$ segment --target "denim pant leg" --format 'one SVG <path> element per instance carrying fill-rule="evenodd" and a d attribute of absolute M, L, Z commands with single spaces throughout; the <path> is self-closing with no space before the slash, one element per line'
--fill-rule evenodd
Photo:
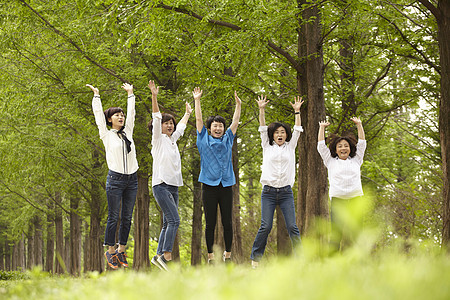
<path fill-rule="evenodd" d="M 269 235 L 272 228 L 274 212 L 276 207 L 276 192 L 272 191 L 269 186 L 264 186 L 262 191 L 261 198 L 261 225 L 255 238 L 252 248 L 251 255 L 251 259 L 255 261 L 260 261 L 264 253 L 267 242 L 268 235 Z"/>
<path fill-rule="evenodd" d="M 157 254 L 159 255 L 163 255 L 163 247 L 165 239 L 168 222 L 166 217 L 164 213 L 163 214 L 163 222 L 161 231 L 158 239 Z"/>
<path fill-rule="evenodd" d="M 138 188 L 137 172 L 133 174 L 128 176 L 127 185 L 122 195 L 122 202 L 121 221 L 119 231 L 119 245 L 126 245 L 128 240 L 129 234 L 131 227 L 133 212 L 136 200 Z"/>
<path fill-rule="evenodd" d="M 126 245 L 131 225 L 131 220 L 137 193 L 137 173 L 129 175 L 117 173 L 110 170 L 108 173 L 106 183 L 106 190 L 108 205 L 108 216 L 105 235 L 104 245 L 111 246 L 115 246 L 115 239 L 117 224 L 119 217 L 121 204 L 122 206 L 122 217 L 119 236 L 119 243 Z"/>
<path fill-rule="evenodd" d="M 299 229 L 296 223 L 294 198 L 292 190 L 290 186 L 280 188 L 278 195 L 279 204 L 285 220 L 287 230 L 290 238 L 294 247 L 300 243 L 300 234 Z"/>
<path fill-rule="evenodd" d="M 160 235 L 160 239 L 158 242 L 158 254 L 162 254 L 165 252 L 172 252 L 173 246 L 176 236 L 177 231 L 180 223 L 180 220 L 178 212 L 178 204 L 179 200 L 178 195 L 178 187 L 165 184 L 166 183 L 162 183 L 153 187 L 153 192 L 156 200 L 158 204 L 161 208 L 163 212 L 163 220 L 167 225 L 165 229 L 164 226 Z M 161 236 L 164 238 L 161 241 Z"/>

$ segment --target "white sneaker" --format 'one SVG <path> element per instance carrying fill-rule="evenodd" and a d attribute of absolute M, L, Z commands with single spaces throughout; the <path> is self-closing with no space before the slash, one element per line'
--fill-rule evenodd
<path fill-rule="evenodd" d="M 158 257 L 156 254 L 153 258 L 152 256 L 151 262 L 154 266 L 158 267 L 160 270 L 164 270 L 162 266 L 158 263 Z"/>

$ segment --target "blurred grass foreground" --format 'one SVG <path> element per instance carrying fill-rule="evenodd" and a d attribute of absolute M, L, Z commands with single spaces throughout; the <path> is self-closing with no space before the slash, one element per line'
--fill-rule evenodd
<path fill-rule="evenodd" d="M 0 273 L 0 299 L 81 299 L 85 300 L 118 299 L 242 299 L 416 299 L 450 299 L 450 256 L 434 241 L 399 241 L 381 245 L 380 230 L 373 226 L 358 226 L 371 205 L 366 205 L 362 208 L 350 208 L 351 214 L 343 218 L 349 221 L 344 225 L 354 238 L 350 247 L 341 252 L 330 251 L 323 233 L 327 226 L 318 222 L 317 233 L 308 238 L 303 238 L 301 247 L 291 257 L 265 257 L 257 269 L 252 269 L 250 263 L 194 267 L 175 265 L 170 272 L 162 272 L 154 268 L 148 271 L 119 270 L 102 273 L 89 273 L 80 278 L 65 276 L 52 276 L 37 269 L 24 274 L 18 272 Z"/>

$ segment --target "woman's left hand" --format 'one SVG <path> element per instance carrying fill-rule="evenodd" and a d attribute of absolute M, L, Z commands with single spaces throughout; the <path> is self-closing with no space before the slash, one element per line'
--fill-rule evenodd
<path fill-rule="evenodd" d="M 290 103 L 293 108 L 295 112 L 299 112 L 302 104 L 305 102 L 303 100 L 302 102 L 302 97 L 298 96 L 296 97 L 294 97 L 294 103 Z"/>

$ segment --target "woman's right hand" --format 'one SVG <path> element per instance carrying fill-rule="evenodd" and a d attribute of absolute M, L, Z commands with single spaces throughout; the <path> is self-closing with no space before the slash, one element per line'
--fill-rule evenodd
<path fill-rule="evenodd" d="M 319 124 L 320 127 L 324 127 L 324 128 L 330 125 L 330 123 L 326 121 L 320 121 Z"/>
<path fill-rule="evenodd" d="M 193 93 L 194 100 L 200 100 L 201 97 L 203 92 L 202 91 L 199 87 L 195 87 Z"/>
<path fill-rule="evenodd" d="M 158 88 L 153 80 L 150 80 L 148 86 L 150 89 L 152 93 L 152 95 L 158 95 L 159 90 L 159 86 Z"/>
<path fill-rule="evenodd" d="M 267 102 L 266 97 L 267 96 L 262 95 L 260 96 L 258 96 L 258 100 L 255 101 L 259 104 L 258 105 L 259 109 L 265 109 L 266 105 L 271 101 L 269 99 Z"/>
<path fill-rule="evenodd" d="M 90 88 L 94 93 L 94 95 L 99 95 L 99 91 L 98 88 L 96 88 L 93 86 L 89 84 L 86 84 L 86 86 Z"/>

